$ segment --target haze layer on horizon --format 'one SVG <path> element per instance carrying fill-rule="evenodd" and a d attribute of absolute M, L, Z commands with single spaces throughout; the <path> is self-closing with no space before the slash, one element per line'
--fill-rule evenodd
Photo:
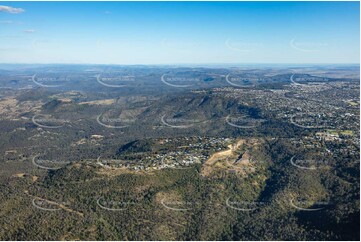
<path fill-rule="evenodd" d="M 0 63 L 30 63 L 120 64 L 124 65 L 145 64 L 153 65 L 157 64 L 248 63 L 293 64 L 320 63 L 360 63 L 360 30 L 359 21 L 360 17 L 359 2 L 2 2 L 0 6 Z"/>

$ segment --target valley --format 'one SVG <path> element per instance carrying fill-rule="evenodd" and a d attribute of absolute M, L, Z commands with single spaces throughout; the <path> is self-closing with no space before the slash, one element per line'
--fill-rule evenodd
<path fill-rule="evenodd" d="M 30 67 L 1 73 L 0 106 L 0 188 L 0 238 L 4 240 L 79 240 L 328 240 L 354 240 L 358 239 L 360 146 L 359 127 L 359 80 L 357 68 L 349 67 L 347 72 L 331 68 L 296 68 L 275 67 L 267 69 L 221 68 L 112 67 L 113 73 L 104 72 L 98 67 L 75 66 L 71 68 L 52 66 L 52 72 L 44 71 L 47 67 Z"/>

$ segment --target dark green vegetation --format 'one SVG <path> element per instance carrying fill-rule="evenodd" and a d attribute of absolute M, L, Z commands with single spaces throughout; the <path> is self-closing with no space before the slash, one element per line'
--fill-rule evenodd
<path fill-rule="evenodd" d="M 24 90 L 13 87 L 0 90 L 0 150 L 3 155 L 0 161 L 0 239 L 5 240 L 311 240 L 359 240 L 360 199 L 359 128 L 359 81 L 343 78 L 334 79 L 301 73 L 295 80 L 299 85 L 288 83 L 291 75 L 285 70 L 277 70 L 278 74 L 263 78 L 270 70 L 244 70 L 245 84 L 248 78 L 257 79 L 257 86 L 229 87 L 219 75 L 227 75 L 228 69 L 197 69 L 195 74 L 186 68 L 179 68 L 176 73 L 184 78 L 197 78 L 199 83 L 191 88 L 179 88 L 166 85 L 159 81 L 163 71 L 174 75 L 174 71 L 150 68 L 127 68 L 127 75 L 141 73 L 141 81 L 134 86 L 120 89 L 87 85 L 95 82 L 81 71 L 66 70 L 77 78 L 74 85 L 63 90 L 39 87 Z M 161 159 L 171 155 L 175 158 L 189 156 L 199 157 L 199 161 L 186 166 L 165 166 Z M 23 70 L 18 72 L 19 79 L 3 74 L 0 79 L 4 84 L 23 87 L 22 76 L 29 74 Z M 109 168 L 99 163 L 99 157 L 109 159 Z M 112 165 L 112 159 L 123 163 L 122 167 Z"/>

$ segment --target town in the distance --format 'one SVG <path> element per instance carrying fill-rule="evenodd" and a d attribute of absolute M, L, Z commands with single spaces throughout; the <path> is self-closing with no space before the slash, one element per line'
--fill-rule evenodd
<path fill-rule="evenodd" d="M 359 65 L 263 65 L 245 66 L 241 65 L 203 66 L 39 65 L 0 64 L 0 154 L 0 238 L 4 240 L 256 240 L 352 240 L 359 238 L 360 140 L 360 86 Z"/>

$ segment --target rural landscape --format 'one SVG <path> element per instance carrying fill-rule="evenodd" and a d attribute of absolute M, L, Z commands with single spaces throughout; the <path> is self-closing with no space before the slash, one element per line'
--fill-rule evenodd
<path fill-rule="evenodd" d="M 1 130 L 1 203 L 0 237 L 4 240 L 195 240 L 340 240 L 353 240 L 359 237 L 359 92 L 358 66 L 297 68 L 293 69 L 276 67 L 267 69 L 231 68 L 176 68 L 97 66 L 17 66 L 2 66 L 0 98 Z"/>
<path fill-rule="evenodd" d="M 360 241 L 360 1 L 157 1 L 37 1 L 5 1 L 0 4 L 0 241 Z"/>

